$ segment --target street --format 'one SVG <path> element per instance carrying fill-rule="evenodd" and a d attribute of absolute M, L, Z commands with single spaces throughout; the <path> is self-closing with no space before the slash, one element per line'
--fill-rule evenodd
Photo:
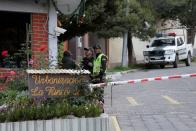
<path fill-rule="evenodd" d="M 193 78 L 166 80 L 147 82 L 135 84 L 129 84 L 117 86 L 114 86 L 112 91 L 113 97 L 111 102 L 111 87 L 105 88 L 105 112 L 111 116 L 115 116 L 121 130 L 122 131 L 196 131 L 196 79 L 194 76 Z M 172 68 L 172 66 L 169 66 L 164 69 L 146 69 L 124 74 L 114 80 L 126 80 L 139 79 L 153 77 L 161 76 L 178 75 L 183 74 L 196 73 L 196 65 L 194 62 L 191 67 L 187 67 L 183 64 L 179 65 L 179 68 Z"/>

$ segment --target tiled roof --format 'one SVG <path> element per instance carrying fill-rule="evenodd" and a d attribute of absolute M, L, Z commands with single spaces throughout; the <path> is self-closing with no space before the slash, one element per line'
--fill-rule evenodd
<path fill-rule="evenodd" d="M 29 69 L 25 71 L 29 74 L 89 74 L 91 73 L 87 70 L 75 70 L 67 69 L 69 70 L 63 69 L 51 69 L 39 70 Z"/>

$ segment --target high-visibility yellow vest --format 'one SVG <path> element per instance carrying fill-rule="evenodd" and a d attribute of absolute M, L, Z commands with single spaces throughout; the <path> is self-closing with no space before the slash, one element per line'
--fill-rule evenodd
<path fill-rule="evenodd" d="M 103 55 L 104 57 L 104 54 L 99 54 L 99 56 L 94 60 L 93 65 L 93 75 L 98 75 L 100 73 L 101 67 L 101 59 Z"/>

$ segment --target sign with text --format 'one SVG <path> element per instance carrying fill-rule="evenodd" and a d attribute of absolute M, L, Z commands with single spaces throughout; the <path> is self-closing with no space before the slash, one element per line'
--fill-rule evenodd
<path fill-rule="evenodd" d="M 87 84 L 89 80 L 89 76 L 85 74 L 78 75 L 68 74 L 58 73 L 60 74 L 51 74 L 53 73 L 45 74 L 39 74 L 33 73 L 35 74 L 29 74 L 28 84 L 29 88 L 30 95 L 34 98 L 49 98 L 60 97 L 64 97 L 70 95 L 79 95 L 78 86 L 82 84 Z"/>

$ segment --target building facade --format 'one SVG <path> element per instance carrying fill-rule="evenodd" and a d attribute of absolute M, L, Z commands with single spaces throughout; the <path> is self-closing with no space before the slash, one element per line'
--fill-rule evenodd
<path fill-rule="evenodd" d="M 1 31 L 0 29 L 0 34 L 4 34 L 0 36 L 0 43 L 1 47 L 0 51 L 7 51 L 9 55 L 13 56 L 18 53 L 21 48 L 29 48 L 31 52 L 31 56 L 30 57 L 34 58 L 40 50 L 40 48 L 44 47 L 48 54 L 49 60 L 54 60 L 53 65 L 57 64 L 55 63 L 57 55 L 57 38 L 54 30 L 57 25 L 57 14 L 55 9 L 50 1 L 46 0 L 16 0 L 18 1 L 12 0 L 1 0 L 0 3 L 0 17 L 3 18 L 0 23 Z M 18 68 L 22 66 L 21 64 L 20 66 L 20 59 L 24 59 L 24 57 L 20 56 L 18 57 L 22 57 L 12 62 L 18 64 L 14 66 Z M 2 62 L 2 56 L 1 59 L 1 67 L 6 67 Z"/>

